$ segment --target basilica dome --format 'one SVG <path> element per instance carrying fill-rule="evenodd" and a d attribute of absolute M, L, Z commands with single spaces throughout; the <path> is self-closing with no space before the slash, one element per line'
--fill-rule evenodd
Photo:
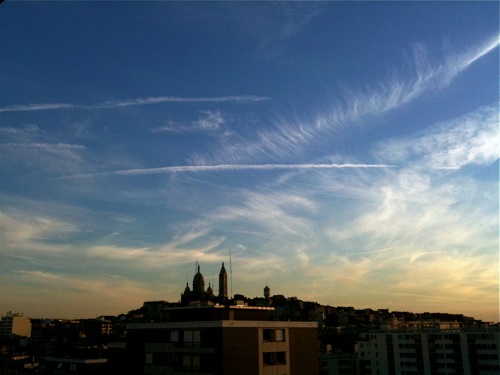
<path fill-rule="evenodd" d="M 198 271 L 195 275 L 193 281 L 193 292 L 200 293 L 204 292 L 205 291 L 204 289 L 205 283 L 204 278 L 200 271 L 200 267 L 198 265 Z"/>

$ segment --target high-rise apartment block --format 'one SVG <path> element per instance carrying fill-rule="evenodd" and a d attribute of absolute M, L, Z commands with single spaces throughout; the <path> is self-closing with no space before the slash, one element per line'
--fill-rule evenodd
<path fill-rule="evenodd" d="M 450 374 L 473 375 L 496 375 L 500 373 L 499 345 L 500 341 L 498 326 L 491 330 L 487 327 L 470 329 L 442 329 L 438 327 L 418 327 L 414 329 L 406 329 L 371 332 L 362 334 L 361 339 L 357 344 L 359 365 L 358 374 L 363 375 L 441 375 Z"/>
<path fill-rule="evenodd" d="M 31 337 L 31 322 L 29 318 L 17 313 L 13 313 L 9 311 L 5 316 L 2 316 L 0 323 L 0 336 L 4 336 L 15 335 L 23 337 Z"/>

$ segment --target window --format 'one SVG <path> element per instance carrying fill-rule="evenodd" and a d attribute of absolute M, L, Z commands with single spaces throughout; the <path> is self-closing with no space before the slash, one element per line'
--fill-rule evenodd
<path fill-rule="evenodd" d="M 286 341 L 285 329 L 274 329 L 276 330 L 270 329 L 263 329 L 263 341 Z"/>
<path fill-rule="evenodd" d="M 272 365 L 273 363 L 273 353 L 271 352 L 264 352 L 263 355 L 263 364 L 266 365 Z"/>
<path fill-rule="evenodd" d="M 200 367 L 200 355 L 198 354 L 184 354 L 183 357 L 182 365 L 184 369 L 191 370 L 198 370 Z"/>
<path fill-rule="evenodd" d="M 272 330 L 270 329 L 263 329 L 263 340 L 266 341 L 272 341 Z"/>
<path fill-rule="evenodd" d="M 279 364 L 286 364 L 286 352 L 277 352 L 276 355 L 276 363 Z"/>
<path fill-rule="evenodd" d="M 179 331 L 171 331 L 170 341 L 173 342 L 179 342 Z"/>
<path fill-rule="evenodd" d="M 147 364 L 153 364 L 153 353 L 146 353 L 145 362 Z"/>
<path fill-rule="evenodd" d="M 275 330 L 275 341 L 285 341 L 285 330 L 283 329 L 279 329 Z"/>
<path fill-rule="evenodd" d="M 264 352 L 263 355 L 263 364 L 266 365 L 279 365 L 286 364 L 286 352 L 282 351 L 284 352 Z"/>
<path fill-rule="evenodd" d="M 199 347 L 200 339 L 200 332 L 201 331 L 198 330 L 194 331 L 184 331 L 184 345 L 187 347 Z"/>
<path fill-rule="evenodd" d="M 179 354 L 174 353 L 156 352 L 157 353 L 153 353 L 153 360 L 152 364 L 162 366 L 174 366 L 179 365 L 180 359 Z"/>

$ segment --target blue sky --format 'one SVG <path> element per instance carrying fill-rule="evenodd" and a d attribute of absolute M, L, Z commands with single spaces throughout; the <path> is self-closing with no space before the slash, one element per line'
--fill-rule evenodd
<path fill-rule="evenodd" d="M 250 297 L 261 296 L 266 283 L 274 293 L 337 306 L 460 313 L 491 321 L 498 321 L 499 293 L 498 115 L 499 111 L 499 6 L 497 2 L 242 2 L 5 2 L 0 6 L 0 48 L 0 256 L 1 288 L 0 311 L 19 311 L 33 317 L 83 317 L 126 312 L 149 300 L 177 301 L 199 262 L 206 281 L 216 283 L 220 264 L 232 255 L 233 291 Z"/>

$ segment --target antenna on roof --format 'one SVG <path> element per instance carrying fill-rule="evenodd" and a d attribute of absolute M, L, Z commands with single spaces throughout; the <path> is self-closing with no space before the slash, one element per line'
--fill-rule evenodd
<path fill-rule="evenodd" d="M 233 290 L 232 279 L 233 281 L 232 274 L 232 268 L 231 253 L 231 249 L 229 248 L 230 265 L 230 278 L 231 298 L 233 297 Z"/>

